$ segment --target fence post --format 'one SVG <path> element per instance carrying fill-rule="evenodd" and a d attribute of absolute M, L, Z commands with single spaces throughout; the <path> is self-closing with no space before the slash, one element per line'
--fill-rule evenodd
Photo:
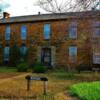
<path fill-rule="evenodd" d="M 30 81 L 31 76 L 27 75 L 29 76 L 24 77 L 27 79 L 27 91 L 31 90 L 30 89 L 30 85 L 31 79 Z"/>
<path fill-rule="evenodd" d="M 47 91 L 48 79 L 44 77 L 43 78 L 42 76 L 41 81 L 43 81 L 43 87 L 44 95 L 48 94 L 47 93 Z"/>
<path fill-rule="evenodd" d="M 46 81 L 44 81 L 44 95 L 48 94 L 47 93 L 47 88 L 48 82 Z"/>

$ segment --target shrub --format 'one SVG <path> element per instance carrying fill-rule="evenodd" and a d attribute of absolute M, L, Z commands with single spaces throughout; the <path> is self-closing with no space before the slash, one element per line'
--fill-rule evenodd
<path fill-rule="evenodd" d="M 36 63 L 34 67 L 33 68 L 33 72 L 39 73 L 43 73 L 47 71 L 47 67 L 42 65 L 41 63 Z"/>
<path fill-rule="evenodd" d="M 20 63 L 17 67 L 17 71 L 20 72 L 27 72 L 28 68 L 28 64 L 26 63 Z"/>
<path fill-rule="evenodd" d="M 91 71 L 92 69 L 92 67 L 88 65 L 81 64 L 77 66 L 76 65 L 76 69 L 80 72 L 81 71 Z"/>
<path fill-rule="evenodd" d="M 75 84 L 70 87 L 71 93 L 73 96 L 77 96 L 82 100 L 100 100 L 100 94 L 99 96 L 100 92 L 100 82 L 83 82 L 85 83 L 81 83 Z"/>
<path fill-rule="evenodd" d="M 93 64 L 92 67 L 95 68 L 100 68 L 100 64 Z"/>

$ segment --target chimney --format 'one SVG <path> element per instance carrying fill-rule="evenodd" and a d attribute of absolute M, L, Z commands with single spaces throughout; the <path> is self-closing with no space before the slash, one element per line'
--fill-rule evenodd
<path fill-rule="evenodd" d="M 42 13 L 38 12 L 38 16 L 39 15 Z"/>
<path fill-rule="evenodd" d="M 9 18 L 10 16 L 10 14 L 6 12 L 3 12 L 3 18 Z"/>

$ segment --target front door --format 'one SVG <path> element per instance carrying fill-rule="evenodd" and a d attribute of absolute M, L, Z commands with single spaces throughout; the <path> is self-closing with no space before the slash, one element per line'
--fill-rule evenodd
<path fill-rule="evenodd" d="M 51 49 L 49 48 L 42 48 L 41 57 L 42 64 L 47 65 L 45 66 L 50 66 L 51 64 Z"/>

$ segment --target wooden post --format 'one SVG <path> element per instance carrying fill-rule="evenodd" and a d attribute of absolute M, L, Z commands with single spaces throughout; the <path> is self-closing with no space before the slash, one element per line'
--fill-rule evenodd
<path fill-rule="evenodd" d="M 31 90 L 30 89 L 30 80 L 27 80 L 27 91 Z"/>
<path fill-rule="evenodd" d="M 47 93 L 47 89 L 48 79 L 45 77 L 40 77 L 42 78 L 39 77 L 35 78 L 37 77 L 32 77 L 28 75 L 29 76 L 24 77 L 27 79 L 27 91 L 31 90 L 30 89 L 30 84 L 31 80 L 43 81 L 43 87 L 44 95 L 48 94 Z"/>
<path fill-rule="evenodd" d="M 48 94 L 47 93 L 47 88 L 48 82 L 46 81 L 44 81 L 44 87 L 43 85 L 44 91 L 44 95 Z"/>
<path fill-rule="evenodd" d="M 27 75 L 29 76 L 24 77 L 27 79 L 27 91 L 31 90 L 30 89 L 30 83 L 31 79 L 30 81 L 31 76 Z"/>

